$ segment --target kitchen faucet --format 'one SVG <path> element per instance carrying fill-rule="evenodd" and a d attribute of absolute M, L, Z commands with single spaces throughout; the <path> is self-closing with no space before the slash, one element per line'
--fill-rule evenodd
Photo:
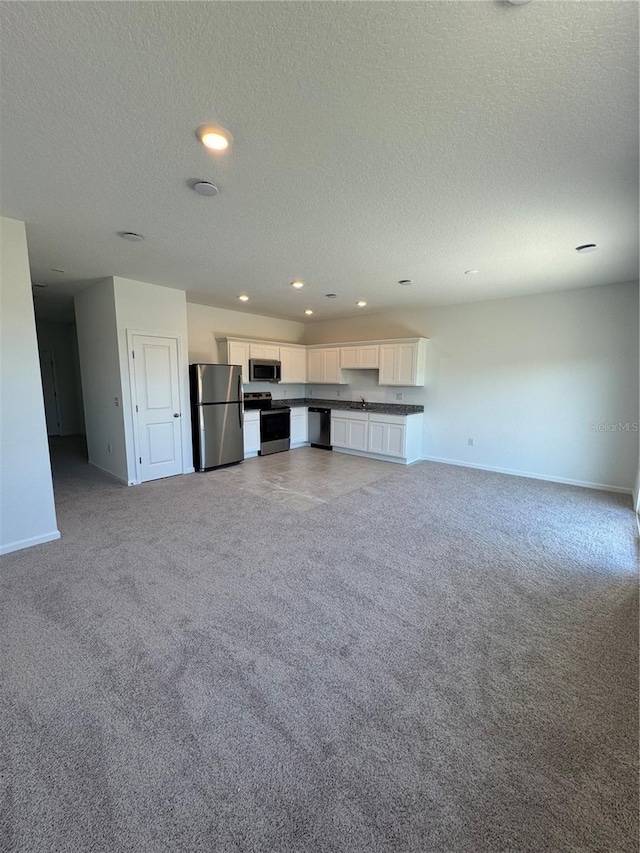
<path fill-rule="evenodd" d="M 361 396 L 360 398 L 362 406 L 362 408 L 365 408 L 366 406 L 366 402 L 364 396 Z"/>

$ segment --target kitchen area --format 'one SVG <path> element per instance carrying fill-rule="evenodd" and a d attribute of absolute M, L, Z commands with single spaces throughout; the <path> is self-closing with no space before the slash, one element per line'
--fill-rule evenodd
<path fill-rule="evenodd" d="M 425 386 L 427 339 L 419 338 L 311 346 L 238 338 L 223 338 L 218 343 L 220 364 L 192 364 L 190 370 L 195 470 L 200 471 L 227 466 L 252 457 L 262 457 L 302 447 L 309 447 L 387 462 L 410 464 L 421 458 L 424 405 L 403 402 L 404 393 L 399 389 L 395 395 L 398 402 L 389 402 L 377 390 L 389 385 L 402 390 Z M 368 400 L 361 392 L 364 379 L 371 390 Z M 322 386 L 324 386 L 336 396 L 324 395 Z M 212 416 L 203 415 L 209 409 Z"/>

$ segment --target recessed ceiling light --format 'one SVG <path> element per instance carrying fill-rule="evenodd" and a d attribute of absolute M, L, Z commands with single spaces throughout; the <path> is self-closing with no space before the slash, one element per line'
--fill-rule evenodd
<path fill-rule="evenodd" d="M 128 241 L 133 242 L 141 242 L 144 238 L 139 234 L 132 232 L 119 232 L 119 236 Z"/>
<path fill-rule="evenodd" d="M 219 189 L 213 184 L 207 181 L 197 181 L 192 185 L 192 189 L 197 193 L 203 196 L 211 197 L 216 195 L 219 193 Z"/>
<path fill-rule="evenodd" d="M 399 284 L 405 286 L 410 285 L 413 283 L 412 280 L 408 279 L 403 279 L 398 281 Z"/>
<path fill-rule="evenodd" d="M 355 304 L 359 307 L 365 307 L 367 304 L 367 302 L 363 300 L 360 300 Z"/>
<path fill-rule="evenodd" d="M 249 296 L 245 294 L 242 294 L 238 296 L 238 298 L 239 300 L 245 302 L 249 300 Z"/>
<path fill-rule="evenodd" d="M 337 298 L 337 294 L 335 293 L 328 293 L 324 295 L 328 298 L 334 299 L 332 298 Z"/>
<path fill-rule="evenodd" d="M 575 248 L 578 253 L 587 253 L 595 251 L 597 248 L 596 244 L 583 244 Z"/>
<path fill-rule="evenodd" d="M 295 280 L 291 282 L 292 287 L 296 289 L 300 289 L 304 287 L 304 282 L 300 280 Z"/>
<path fill-rule="evenodd" d="M 58 268 L 51 268 L 52 273 L 53 272 L 60 273 L 65 273 L 66 271 L 62 269 Z"/>
<path fill-rule="evenodd" d="M 478 274 L 479 271 L 476 269 L 468 269 L 470 270 L 465 270 L 464 273 L 466 275 L 474 275 Z"/>
<path fill-rule="evenodd" d="M 203 125 L 197 129 L 196 134 L 198 138 L 204 146 L 214 151 L 221 152 L 227 150 L 231 144 L 232 138 L 231 134 L 225 129 L 219 126 Z"/>
<path fill-rule="evenodd" d="M 312 309 L 305 309 L 305 312 L 303 312 L 307 315 L 311 315 L 314 313 Z"/>

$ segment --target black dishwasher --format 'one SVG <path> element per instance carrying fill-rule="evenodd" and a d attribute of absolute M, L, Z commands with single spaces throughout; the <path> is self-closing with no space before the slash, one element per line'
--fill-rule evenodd
<path fill-rule="evenodd" d="M 309 407 L 308 412 L 308 439 L 312 447 L 329 450 L 332 450 L 331 441 L 331 410 L 326 408 Z"/>

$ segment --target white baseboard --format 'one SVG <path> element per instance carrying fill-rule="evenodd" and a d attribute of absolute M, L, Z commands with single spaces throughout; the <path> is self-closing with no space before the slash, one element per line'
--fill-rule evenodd
<path fill-rule="evenodd" d="M 58 529 L 49 533 L 17 541 L 4 545 L 0 545 L 0 555 L 8 554 L 12 552 L 59 539 L 62 537 Z"/>
<path fill-rule="evenodd" d="M 89 460 L 88 464 L 100 471 L 111 479 L 123 485 L 128 486 L 136 484 L 120 477 L 104 468 Z"/>
<path fill-rule="evenodd" d="M 533 473 L 510 469 L 474 464 L 468 462 L 430 456 L 421 456 L 422 461 L 429 461 L 488 471 L 544 481 L 576 486 L 593 489 L 625 494 L 632 494 L 632 488 L 619 487 L 607 484 L 541 475 Z"/>

